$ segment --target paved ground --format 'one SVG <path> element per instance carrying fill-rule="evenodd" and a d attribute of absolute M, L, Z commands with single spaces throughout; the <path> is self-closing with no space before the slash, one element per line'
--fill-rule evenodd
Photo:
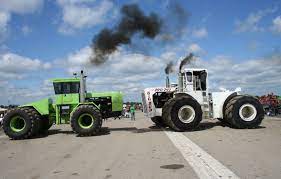
<path fill-rule="evenodd" d="M 0 131 L 0 178 L 30 178 L 34 179 L 43 178 L 159 178 L 199 178 L 197 164 L 185 159 L 187 159 L 195 153 L 190 153 L 186 156 L 182 155 L 182 151 L 177 148 L 162 129 L 155 128 L 150 120 L 145 119 L 142 113 L 137 113 L 137 118 L 136 123 L 126 119 L 120 121 L 111 119 L 104 123 L 103 133 L 99 136 L 85 137 L 76 137 L 71 131 L 68 125 L 50 128 L 49 135 L 34 139 L 15 141 L 10 140 Z M 211 156 L 220 163 L 241 178 L 281 178 L 281 118 L 266 118 L 259 129 L 245 130 L 231 129 L 214 120 L 210 120 L 203 122 L 198 130 L 184 133 L 174 133 L 177 135 L 182 135 L 186 140 L 190 140 L 206 152 Z"/>

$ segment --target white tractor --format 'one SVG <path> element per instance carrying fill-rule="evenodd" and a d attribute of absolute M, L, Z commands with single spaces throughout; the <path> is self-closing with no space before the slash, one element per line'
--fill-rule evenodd
<path fill-rule="evenodd" d="M 156 125 L 169 127 L 176 131 L 183 131 L 195 129 L 198 126 L 202 119 L 215 118 L 223 122 L 229 123 L 233 128 L 254 128 L 260 125 L 264 117 L 264 110 L 258 99 L 252 96 L 239 94 L 239 91 L 226 91 L 209 93 L 208 86 L 208 73 L 206 69 L 185 68 L 180 70 L 178 74 L 178 84 L 172 87 L 169 83 L 168 76 L 167 77 L 166 87 L 146 88 L 142 94 L 143 110 L 146 116 L 150 118 Z"/>

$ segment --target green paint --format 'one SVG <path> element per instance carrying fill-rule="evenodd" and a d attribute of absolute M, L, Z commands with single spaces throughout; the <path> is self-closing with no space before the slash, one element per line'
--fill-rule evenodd
<path fill-rule="evenodd" d="M 22 132 L 20 131 L 24 130 L 25 126 L 26 126 L 26 122 L 25 122 L 24 118 L 23 118 L 19 116 L 14 116 L 10 121 L 10 128 L 11 128 L 13 132 Z"/>
<path fill-rule="evenodd" d="M 33 107 L 42 115 L 48 115 L 49 113 L 49 107 L 52 102 L 52 99 L 50 98 L 46 98 L 32 103 L 26 104 L 20 107 Z"/>
<path fill-rule="evenodd" d="M 45 116 L 49 119 L 49 123 L 53 123 L 54 120 L 56 124 L 65 124 L 69 123 L 70 117 L 74 110 L 75 111 L 78 106 L 83 105 L 92 105 L 99 109 L 101 109 L 99 105 L 93 102 L 87 101 L 87 99 L 91 98 L 108 97 L 111 99 L 111 112 L 121 112 L 123 108 L 123 94 L 120 92 L 90 92 L 86 94 L 86 102 L 84 103 L 80 103 L 80 95 L 77 88 L 67 87 L 68 84 L 73 84 L 80 85 L 80 78 L 58 78 L 56 79 L 52 79 L 52 81 L 55 86 L 57 94 L 51 98 L 47 98 L 27 104 L 19 107 L 32 107 L 37 110 L 40 115 Z M 67 106 L 68 110 L 65 114 L 65 110 L 61 110 L 62 108 Z M 75 90 L 69 90 L 71 89 L 77 89 Z"/>
<path fill-rule="evenodd" d="M 87 113 L 83 113 L 85 114 L 80 115 L 78 119 L 78 124 L 81 128 L 86 129 L 88 129 L 92 127 L 94 123 L 94 117 L 91 115 Z"/>
<path fill-rule="evenodd" d="M 50 80 L 54 83 L 70 82 L 80 82 L 80 78 L 57 78 Z"/>
<path fill-rule="evenodd" d="M 79 102 L 79 94 L 75 93 L 77 94 L 73 93 L 75 94 L 59 94 L 55 95 L 56 103 L 57 105 L 68 104 L 78 104 Z"/>

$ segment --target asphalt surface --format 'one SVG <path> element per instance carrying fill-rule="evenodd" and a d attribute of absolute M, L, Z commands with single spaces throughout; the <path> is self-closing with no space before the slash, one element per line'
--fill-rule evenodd
<path fill-rule="evenodd" d="M 17 141 L 9 140 L 0 129 L 0 178 L 30 178 L 34 179 L 43 178 L 170 178 L 199 178 L 196 166 L 184 157 L 181 150 L 172 142 L 163 130 L 155 127 L 152 122 L 144 117 L 139 111 L 136 115 L 136 121 L 131 121 L 127 119 L 116 120 L 110 119 L 103 123 L 102 135 L 89 137 L 78 137 L 72 133 L 69 125 L 54 126 L 49 130 L 48 135 L 43 135 L 37 138 Z M 200 125 L 199 130 L 181 133 L 197 145 L 203 150 L 231 171 L 241 178 L 281 178 L 281 118 L 275 118 L 267 117 L 263 122 L 260 128 L 247 130 L 232 129 L 215 120 L 207 120 Z M 192 157 L 192 153 L 188 154 Z"/>

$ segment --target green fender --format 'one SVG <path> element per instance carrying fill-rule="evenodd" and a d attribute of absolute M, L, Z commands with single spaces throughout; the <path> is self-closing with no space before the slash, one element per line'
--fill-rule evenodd
<path fill-rule="evenodd" d="M 49 110 L 50 104 L 52 104 L 52 99 L 50 98 L 47 98 L 34 102 L 20 106 L 21 107 L 32 107 L 36 110 L 37 110 L 40 115 L 49 115 L 50 108 Z"/>
<path fill-rule="evenodd" d="M 77 106 L 74 107 L 70 114 L 71 117 L 72 115 L 72 114 L 79 106 L 84 105 L 92 105 L 96 107 L 96 108 L 100 110 L 100 107 L 95 104 L 96 103 L 91 102 L 88 102 L 84 103 L 78 103 Z"/>

